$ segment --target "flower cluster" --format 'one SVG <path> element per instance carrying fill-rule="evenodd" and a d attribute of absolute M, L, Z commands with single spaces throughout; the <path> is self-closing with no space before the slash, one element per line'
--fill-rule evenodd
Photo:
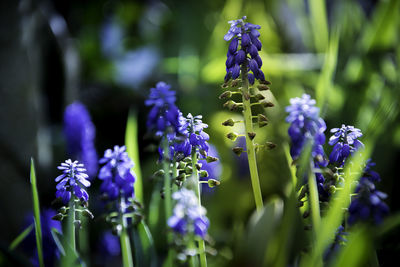
<path fill-rule="evenodd" d="M 324 132 L 326 129 L 326 125 L 323 119 L 319 117 L 319 108 L 315 106 L 316 101 L 306 94 L 305 94 L 300 98 L 294 98 L 290 99 L 290 106 L 286 107 L 286 111 L 290 114 L 286 117 L 286 122 L 291 123 L 288 132 L 292 142 L 292 144 L 290 152 L 293 159 L 297 159 L 299 157 L 304 146 L 308 141 L 313 143 L 312 154 L 313 158 L 324 155 L 323 145 L 325 142 L 325 137 Z"/>
<path fill-rule="evenodd" d="M 352 200 L 348 210 L 349 214 L 348 223 L 352 225 L 359 221 L 371 221 L 376 224 L 380 224 L 385 216 L 389 213 L 389 207 L 382 201 L 388 196 L 382 192 L 377 190 L 375 186 L 375 182 L 380 182 L 380 175 L 371 169 L 375 164 L 369 160 L 366 165 L 363 175 L 360 179 L 359 183 L 355 191 L 356 195 Z"/>
<path fill-rule="evenodd" d="M 70 200 L 73 194 L 79 199 L 87 202 L 89 197 L 84 187 L 89 187 L 91 183 L 87 180 L 88 176 L 85 169 L 83 164 L 76 161 L 73 162 L 71 159 L 68 159 L 57 168 L 63 171 L 63 174 L 57 177 L 55 180 L 58 184 L 56 187 L 56 197 L 61 198 L 64 204 L 67 204 Z"/>
<path fill-rule="evenodd" d="M 261 26 L 245 22 L 246 18 L 245 15 L 242 19 L 234 20 L 228 22 L 231 26 L 228 32 L 224 37 L 225 42 L 231 40 L 227 54 L 225 83 L 231 78 L 234 79 L 238 78 L 241 72 L 241 66 L 247 71 L 250 84 L 254 84 L 255 78 L 261 81 L 265 81 L 264 73 L 261 71 L 262 61 L 258 53 L 261 49 L 262 45 L 259 39 L 260 34 L 258 30 Z M 248 72 L 252 70 L 252 74 Z M 239 39 L 240 41 L 240 48 L 239 45 Z"/>
<path fill-rule="evenodd" d="M 185 235 L 189 233 L 193 233 L 198 236 L 204 239 L 208 229 L 209 225 L 209 219 L 205 216 L 206 212 L 205 208 L 199 205 L 199 202 L 194 192 L 183 187 L 180 191 L 175 192 L 172 196 L 173 199 L 177 201 L 173 211 L 173 215 L 168 219 L 168 225 L 176 232 L 180 234 Z"/>
<path fill-rule="evenodd" d="M 114 149 L 107 149 L 104 154 L 104 157 L 100 159 L 99 163 L 105 165 L 100 169 L 98 177 L 103 181 L 100 189 L 102 193 L 106 195 L 109 200 L 114 200 L 118 198 L 120 194 L 127 198 L 134 198 L 134 186 L 135 178 L 130 169 L 135 165 L 129 157 L 125 146 L 114 146 Z"/>
<path fill-rule="evenodd" d="M 64 134 L 66 138 L 68 151 L 67 151 L 70 157 L 76 158 L 84 164 L 87 170 L 88 175 L 92 177 L 96 175 L 98 169 L 97 154 L 94 144 L 95 134 L 95 128 L 91 120 L 90 114 L 82 103 L 76 101 L 67 107 L 64 113 Z"/>
<path fill-rule="evenodd" d="M 361 130 L 356 128 L 353 126 L 348 126 L 342 125 L 342 128 L 335 128 L 331 129 L 331 133 L 335 134 L 330 138 L 329 143 L 330 145 L 334 145 L 333 149 L 329 157 L 330 162 L 339 164 L 341 166 L 343 165 L 346 158 L 352 153 L 363 146 L 362 142 L 357 139 L 363 136 L 362 135 Z"/>
<path fill-rule="evenodd" d="M 202 122 L 202 116 L 200 115 L 194 116 L 189 113 L 186 118 L 185 122 L 181 125 L 182 132 L 186 138 L 180 142 L 174 142 L 170 149 L 173 153 L 182 153 L 185 157 L 191 155 L 192 151 L 198 148 L 203 152 L 202 155 L 207 155 L 208 150 L 209 146 L 207 142 L 209 139 L 209 135 L 202 130 L 208 127 L 208 125 Z"/>
<path fill-rule="evenodd" d="M 147 127 L 150 131 L 154 131 L 157 136 L 162 136 L 165 132 L 172 133 L 179 133 L 181 124 L 181 114 L 175 103 L 176 100 L 175 91 L 170 90 L 171 86 L 163 82 L 158 82 L 155 88 L 151 88 L 151 91 L 149 97 L 145 102 L 145 106 L 153 106 L 149 113 L 147 123 Z"/>

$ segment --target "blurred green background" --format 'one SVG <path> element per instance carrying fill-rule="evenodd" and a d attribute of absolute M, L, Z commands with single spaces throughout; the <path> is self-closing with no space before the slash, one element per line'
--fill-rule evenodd
<path fill-rule="evenodd" d="M 400 1 L 344 0 L 330 1 L 312 0 L 285 0 L 247 1 L 241 0 L 163 1 L 58 1 L 22 0 L 18 1 L 2 1 L 0 5 L 0 180 L 1 242 L 5 247 L 20 230 L 24 216 L 31 208 L 28 174 L 31 155 L 37 160 L 40 197 L 43 206 L 49 206 L 54 197 L 56 166 L 65 159 L 65 142 L 62 132 L 62 117 L 65 106 L 78 99 L 88 107 L 97 130 L 96 147 L 100 156 L 106 148 L 123 144 L 128 111 L 131 107 L 138 112 L 141 162 L 145 191 L 145 206 L 148 207 L 154 183 L 150 177 L 156 169 L 157 152 L 151 149 L 151 140 L 142 138 L 146 133 L 145 123 L 148 110 L 143 104 L 150 90 L 160 80 L 167 82 L 177 91 L 178 105 L 183 113 L 202 114 L 204 122 L 209 124 L 210 143 L 216 146 L 222 166 L 221 185 L 203 198 L 211 223 L 210 232 L 214 246 L 220 253 L 209 261 L 216 266 L 233 258 L 254 207 L 250 181 L 245 161 L 234 156 L 231 150 L 234 144 L 223 136 L 231 130 L 220 123 L 231 117 L 240 118 L 240 114 L 224 110 L 218 98 L 225 73 L 225 62 L 228 43 L 222 39 L 229 28 L 227 21 L 247 16 L 249 22 L 261 25 L 263 71 L 272 84 L 267 96 L 276 106 L 266 112 L 270 125 L 257 131 L 256 142 L 270 141 L 277 144 L 277 149 L 258 154 L 258 163 L 264 200 L 286 195 L 291 173 L 283 151 L 288 141 L 285 109 L 291 97 L 297 97 L 306 92 L 316 99 L 329 129 L 345 124 L 354 125 L 374 141 L 373 160 L 382 179 L 379 189 L 389 194 L 387 201 L 393 213 L 400 210 L 400 182 L 397 168 L 400 161 L 400 126 L 399 122 L 400 78 L 399 72 L 400 54 Z M 400 248 L 398 240 L 400 232 L 396 230 L 389 236 L 384 236 L 378 245 L 378 257 L 382 263 L 390 263 Z M 233 129 L 240 133 L 240 125 Z"/>

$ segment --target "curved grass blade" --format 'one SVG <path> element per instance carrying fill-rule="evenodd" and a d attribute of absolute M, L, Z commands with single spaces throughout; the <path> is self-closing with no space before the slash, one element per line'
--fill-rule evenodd
<path fill-rule="evenodd" d="M 136 263 L 137 266 L 149 266 L 153 267 L 157 266 L 156 254 L 155 251 L 154 242 L 150 231 L 145 222 L 141 221 L 135 228 L 135 229 L 132 233 L 133 240 L 134 244 Z"/>
<path fill-rule="evenodd" d="M 10 252 L 11 251 L 18 247 L 19 244 L 29 235 L 32 230 L 34 226 L 35 225 L 31 224 L 13 240 L 9 247 Z"/>
<path fill-rule="evenodd" d="M 36 176 L 35 171 L 34 162 L 33 158 L 31 158 L 30 179 L 32 193 L 33 203 L 34 220 L 36 239 L 37 250 L 38 254 L 39 266 L 44 266 L 43 256 L 42 237 L 41 223 L 40 216 L 40 209 L 39 198 L 38 194 Z"/>
<path fill-rule="evenodd" d="M 65 252 L 64 248 L 60 240 L 59 236 L 62 236 L 62 232 L 61 234 L 56 228 L 52 228 L 51 231 L 52 236 L 54 241 L 55 242 L 58 249 L 60 253 L 64 256 L 66 255 Z"/>
<path fill-rule="evenodd" d="M 138 201 L 143 203 L 143 185 L 141 171 L 140 166 L 138 138 L 138 133 L 137 112 L 131 109 L 128 117 L 125 135 L 125 143 L 129 157 L 132 159 L 135 164 L 133 170 L 135 174 L 136 180 L 134 184 L 135 196 Z"/>

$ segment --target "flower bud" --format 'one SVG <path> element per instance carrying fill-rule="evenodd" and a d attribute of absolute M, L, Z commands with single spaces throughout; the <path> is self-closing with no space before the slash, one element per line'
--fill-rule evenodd
<path fill-rule="evenodd" d="M 57 214 L 56 215 L 52 217 L 52 220 L 62 221 L 65 216 L 63 214 L 59 213 Z"/>
<path fill-rule="evenodd" d="M 265 98 L 266 97 L 259 93 L 254 96 L 252 97 L 254 97 L 256 101 L 264 100 Z"/>
<path fill-rule="evenodd" d="M 231 86 L 234 87 L 238 86 L 240 82 L 240 79 L 236 79 L 231 82 Z"/>
<path fill-rule="evenodd" d="M 231 118 L 227 120 L 222 123 L 223 126 L 234 126 L 235 121 L 234 123 L 233 118 L 232 120 Z"/>
<path fill-rule="evenodd" d="M 187 174 L 192 174 L 193 170 L 192 166 L 188 165 L 187 167 L 186 165 L 185 172 Z"/>
<path fill-rule="evenodd" d="M 334 194 L 336 191 L 336 187 L 334 185 L 330 185 L 328 191 L 330 194 Z"/>
<path fill-rule="evenodd" d="M 271 142 L 266 142 L 265 147 L 266 145 L 267 149 L 271 150 L 275 148 L 276 146 L 277 145 Z"/>
<path fill-rule="evenodd" d="M 230 91 L 226 91 L 222 93 L 219 97 L 219 99 L 226 99 L 231 97 L 232 96 L 232 92 Z"/>
<path fill-rule="evenodd" d="M 274 104 L 272 102 L 266 101 L 267 102 L 263 102 L 261 103 L 263 107 L 267 108 L 270 107 L 274 107 Z"/>
<path fill-rule="evenodd" d="M 184 181 L 186 178 L 186 174 L 184 173 L 180 173 L 176 178 L 177 181 Z"/>
<path fill-rule="evenodd" d="M 205 170 L 203 170 L 199 172 L 200 176 L 200 177 L 204 178 L 209 176 L 208 172 Z"/>
<path fill-rule="evenodd" d="M 241 147 L 236 147 L 232 148 L 232 151 L 238 156 L 242 155 L 240 154 L 245 150 Z"/>
<path fill-rule="evenodd" d="M 183 159 L 184 162 L 189 163 L 192 161 L 191 157 L 187 157 Z"/>
<path fill-rule="evenodd" d="M 241 43 L 242 47 L 246 47 L 250 45 L 251 42 L 250 39 L 249 35 L 247 33 L 243 33 L 245 34 L 242 34 L 242 41 Z"/>
<path fill-rule="evenodd" d="M 260 84 L 256 87 L 261 91 L 263 91 L 270 90 L 270 89 L 267 85 L 263 84 Z"/>
<path fill-rule="evenodd" d="M 235 141 L 239 135 L 237 133 L 233 132 L 227 134 L 227 138 L 233 141 Z"/>
<path fill-rule="evenodd" d="M 165 170 L 161 169 L 157 171 L 153 174 L 153 176 L 157 176 L 160 177 L 164 176 L 164 171 Z"/>
<path fill-rule="evenodd" d="M 271 82 L 266 80 L 262 81 L 260 81 L 261 84 L 270 85 L 271 85 Z"/>
<path fill-rule="evenodd" d="M 268 120 L 266 116 L 262 114 L 258 114 L 257 118 L 258 120 L 258 125 L 260 128 L 267 125 L 268 124 Z"/>
<path fill-rule="evenodd" d="M 82 211 L 82 215 L 91 219 L 95 218 L 94 217 L 94 215 L 87 209 L 85 209 Z"/>
<path fill-rule="evenodd" d="M 210 156 L 207 156 L 206 161 L 208 163 L 214 162 L 219 160 L 218 159 L 218 158 Z"/>
<path fill-rule="evenodd" d="M 248 135 L 251 141 L 252 140 L 255 138 L 256 134 L 255 132 L 249 132 Z"/>
<path fill-rule="evenodd" d="M 117 225 L 115 225 L 112 229 L 112 233 L 115 235 L 119 236 L 122 230 L 122 226 L 119 224 Z"/>
<path fill-rule="evenodd" d="M 213 179 L 209 179 L 208 181 L 208 185 L 211 189 L 212 188 L 216 186 L 220 185 L 220 181 Z"/>
<path fill-rule="evenodd" d="M 186 167 L 186 163 L 182 161 L 181 160 L 178 164 L 177 169 L 184 169 Z"/>
<path fill-rule="evenodd" d="M 67 207 L 63 206 L 57 211 L 62 214 L 66 214 L 67 212 Z"/>
<path fill-rule="evenodd" d="M 197 170 L 200 170 L 202 166 L 202 164 L 200 163 L 196 163 L 195 166 Z"/>

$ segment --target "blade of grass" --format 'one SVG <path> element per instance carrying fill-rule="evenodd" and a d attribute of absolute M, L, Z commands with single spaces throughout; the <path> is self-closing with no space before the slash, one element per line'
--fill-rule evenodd
<path fill-rule="evenodd" d="M 35 225 L 31 224 L 13 240 L 9 247 L 10 252 L 11 251 L 15 249 L 30 233 Z"/>
<path fill-rule="evenodd" d="M 156 256 L 153 239 L 150 231 L 144 221 L 141 221 L 136 227 L 132 233 L 133 235 L 136 263 L 137 266 L 157 266 Z"/>
<path fill-rule="evenodd" d="M 40 208 L 38 192 L 37 187 L 37 183 L 33 158 L 31 158 L 30 179 L 31 186 L 32 192 L 33 204 L 34 220 L 35 228 L 36 240 L 37 250 L 38 254 L 39 266 L 44 266 L 43 256 L 42 237 L 41 223 L 40 216 Z"/>
<path fill-rule="evenodd" d="M 137 113 L 132 109 L 131 109 L 128 117 L 125 136 L 125 143 L 129 157 L 132 159 L 135 164 L 133 168 L 135 175 L 136 179 L 134 185 L 135 196 L 138 201 L 143 203 L 143 185 L 141 172 L 140 165 L 139 153 L 138 136 L 138 132 Z"/>
<path fill-rule="evenodd" d="M 52 236 L 55 243 L 60 253 L 64 256 L 65 256 L 65 251 L 63 246 L 60 240 L 59 235 L 62 236 L 62 235 L 56 228 L 52 228 L 51 231 Z"/>
<path fill-rule="evenodd" d="M 325 1 L 323 0 L 310 0 L 309 3 L 311 13 L 310 22 L 313 29 L 313 33 L 315 46 L 317 52 L 325 52 L 328 44 L 329 31 L 328 26 L 326 10 Z"/>

